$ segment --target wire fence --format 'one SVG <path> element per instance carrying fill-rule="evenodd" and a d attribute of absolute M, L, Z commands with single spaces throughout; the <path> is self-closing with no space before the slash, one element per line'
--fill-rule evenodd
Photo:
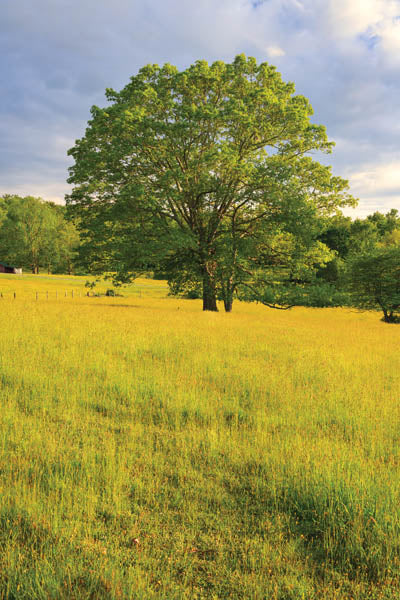
<path fill-rule="evenodd" d="M 42 300 L 59 300 L 63 299 L 94 298 L 103 298 L 108 297 L 110 298 L 125 297 L 125 295 L 114 293 L 101 293 L 83 290 L 49 290 L 43 291 L 20 289 L 22 290 L 6 290 L 0 291 L 0 299 L 29 299 L 37 301 Z M 142 297 L 142 290 L 138 289 L 136 290 L 130 290 L 128 296 Z"/>
<path fill-rule="evenodd" d="M 22 299 L 30 298 L 35 300 L 44 299 L 79 298 L 90 294 L 85 293 L 80 290 L 69 290 L 61 291 L 57 290 L 43 291 L 19 290 L 4 290 L 0 292 L 0 299 L 10 299 L 24 298 Z"/>

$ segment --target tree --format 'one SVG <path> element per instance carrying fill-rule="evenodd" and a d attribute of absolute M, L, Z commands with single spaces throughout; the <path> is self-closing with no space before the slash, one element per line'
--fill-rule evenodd
<path fill-rule="evenodd" d="M 79 237 L 75 227 L 65 219 L 65 207 L 30 196 L 24 197 L 13 195 L 6 195 L 0 198 L 0 253 L 1 259 L 31 269 L 33 273 L 38 273 L 41 268 L 45 268 L 49 273 L 56 270 L 70 271 L 72 267 L 72 262 L 79 241 Z"/>
<path fill-rule="evenodd" d="M 369 253 L 354 258 L 350 262 L 348 269 L 348 282 L 354 304 L 362 309 L 382 310 L 384 321 L 390 323 L 399 322 L 400 318 L 400 246 L 389 246 L 375 249 Z"/>
<path fill-rule="evenodd" d="M 367 220 L 375 224 L 380 236 L 390 235 L 392 232 L 400 230 L 400 217 L 397 209 L 392 209 L 385 214 L 378 212 L 376 212 L 371 215 L 367 216 Z"/>
<path fill-rule="evenodd" d="M 43 200 L 29 196 L 23 197 L 9 195 L 5 197 L 7 212 L 2 224 L 0 235 L 0 242 L 1 252 L 4 259 L 19 265 L 28 266 L 34 273 L 38 273 L 40 266 L 47 266 L 51 261 L 55 239 L 57 220 L 54 212 Z"/>
<path fill-rule="evenodd" d="M 355 203 L 347 192 L 347 182 L 332 175 L 329 168 L 321 165 L 306 155 L 312 151 L 330 152 L 333 144 L 328 141 L 324 127 L 310 123 L 312 109 L 306 97 L 294 95 L 294 84 L 283 82 L 275 67 L 239 55 L 232 64 L 199 62 L 180 72 L 170 64 L 145 66 L 120 93 L 108 88 L 106 95 L 110 105 L 103 109 L 91 107 L 92 116 L 85 134 L 68 153 L 75 159 L 68 181 L 75 186 L 67 201 L 71 215 L 77 219 L 83 238 L 81 258 L 93 272 L 113 272 L 118 281 L 127 281 L 142 271 L 163 264 L 172 265 L 171 274 L 186 273 L 189 281 L 201 281 L 204 310 L 217 310 L 217 295 L 225 290 L 226 307 L 230 310 L 234 292 L 242 282 L 245 270 L 249 279 L 260 266 L 252 258 L 258 251 L 258 241 L 273 228 L 280 230 L 296 215 L 301 215 L 296 227 L 299 233 L 303 212 L 311 217 L 334 212 L 340 207 Z"/>
<path fill-rule="evenodd" d="M 397 210 L 393 209 L 384 214 L 376 212 L 363 219 L 356 219 L 352 221 L 350 217 L 345 217 L 341 215 L 336 215 L 323 220 L 318 239 L 335 252 L 335 257 L 318 271 L 317 277 L 327 282 L 340 286 L 341 272 L 345 267 L 345 262 L 354 258 L 366 254 L 379 247 L 400 244 L 400 220 Z"/>
<path fill-rule="evenodd" d="M 58 205 L 51 202 L 46 203 L 56 214 L 56 229 L 54 230 L 53 254 L 52 272 L 72 274 L 77 256 L 80 242 L 79 233 L 74 223 L 67 219 L 66 207 L 62 205 Z"/>
<path fill-rule="evenodd" d="M 79 238 L 79 233 L 73 223 L 63 218 L 59 224 L 57 234 L 58 256 L 58 260 L 56 267 L 57 272 L 72 274 L 74 268 L 74 264 L 78 253 L 80 239 Z"/>

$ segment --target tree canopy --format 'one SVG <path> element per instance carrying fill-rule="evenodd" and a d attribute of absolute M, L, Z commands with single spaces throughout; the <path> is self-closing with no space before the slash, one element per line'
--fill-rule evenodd
<path fill-rule="evenodd" d="M 21 197 L 16 195 L 6 194 L 0 198 L 0 260 L 9 262 L 21 267 L 28 268 L 34 273 L 38 273 L 41 267 L 49 271 L 72 271 L 72 264 L 79 241 L 79 236 L 74 224 L 65 220 L 65 207 L 54 204 L 32 196 Z"/>
<path fill-rule="evenodd" d="M 346 261 L 363 254 L 367 254 L 373 250 L 383 246 L 400 245 L 400 217 L 396 209 L 392 209 L 386 213 L 375 212 L 363 219 L 358 218 L 353 220 L 349 217 L 338 215 L 324 219 L 321 224 L 321 230 L 317 238 L 335 253 L 335 257 L 319 270 L 318 276 L 330 282 L 336 282 L 339 276 L 339 272 Z"/>
<path fill-rule="evenodd" d="M 382 310 L 383 314 L 383 320 L 389 323 L 400 322 L 400 245 L 390 245 L 376 248 L 370 252 L 359 255 L 350 260 L 348 269 L 349 285 L 352 295 L 353 304 L 362 309 Z"/>
<path fill-rule="evenodd" d="M 102 109 L 94 105 L 85 135 L 69 152 L 75 161 L 68 180 L 74 187 L 66 202 L 81 231 L 83 243 L 81 257 L 94 273 L 112 272 L 118 281 L 127 281 L 144 270 L 161 266 L 166 269 L 171 282 L 180 285 L 197 283 L 202 287 L 203 310 L 217 310 L 217 298 L 222 296 L 227 310 L 231 310 L 234 293 L 245 289 L 248 298 L 262 301 L 271 306 L 288 305 L 283 296 L 273 292 L 279 283 L 296 281 L 296 272 L 326 262 L 327 255 L 317 237 L 315 222 L 347 205 L 354 204 L 345 180 L 332 175 L 331 170 L 311 158 L 311 151 L 330 152 L 333 144 L 328 140 L 324 126 L 311 124 L 312 107 L 304 96 L 295 95 L 294 84 L 284 82 L 274 66 L 240 55 L 231 63 L 198 61 L 182 72 L 172 65 L 146 65 L 120 93 L 108 88 L 106 95 L 109 105 Z"/>

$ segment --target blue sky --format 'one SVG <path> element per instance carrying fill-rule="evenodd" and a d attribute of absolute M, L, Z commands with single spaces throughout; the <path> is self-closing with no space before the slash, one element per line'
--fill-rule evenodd
<path fill-rule="evenodd" d="M 329 137 L 336 142 L 335 151 L 324 161 L 333 165 L 334 173 L 350 179 L 352 193 L 360 199 L 358 210 L 347 213 L 364 216 L 376 210 L 400 209 L 400 0 L 112 0 L 0 0 L 0 76 L 1 80 L 0 119 L 0 193 L 28 194 L 60 202 L 69 188 L 66 182 L 69 159 L 66 152 L 84 132 L 91 105 L 105 106 L 104 91 L 106 87 L 121 89 L 143 64 L 169 62 L 183 69 L 197 59 L 232 61 L 235 55 L 241 52 L 276 65 L 285 80 L 295 81 L 297 92 L 308 96 L 314 109 L 313 121 L 326 125 Z"/>

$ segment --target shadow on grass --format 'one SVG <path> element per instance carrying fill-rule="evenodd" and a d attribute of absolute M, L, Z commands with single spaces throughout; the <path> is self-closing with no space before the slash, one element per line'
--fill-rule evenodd
<path fill-rule="evenodd" d="M 270 514 L 283 513 L 287 516 L 287 536 L 298 539 L 305 555 L 310 556 L 314 563 L 316 572 L 323 578 L 328 571 L 336 571 L 351 581 L 359 580 L 373 586 L 380 586 L 384 581 L 390 589 L 400 582 L 400 552 L 399 531 L 394 531 L 394 524 L 387 520 L 383 525 L 377 513 L 376 499 L 360 499 L 358 489 L 349 489 L 344 482 L 339 481 L 334 485 L 317 478 L 312 482 L 306 483 L 300 474 L 295 478 L 289 472 L 286 480 L 277 484 L 271 480 L 269 468 L 251 462 L 235 468 L 238 476 L 232 480 L 226 479 L 225 484 L 240 509 L 245 504 L 247 513 L 250 513 L 255 527 L 268 511 Z M 394 595 L 385 597 L 398 598 Z"/>

